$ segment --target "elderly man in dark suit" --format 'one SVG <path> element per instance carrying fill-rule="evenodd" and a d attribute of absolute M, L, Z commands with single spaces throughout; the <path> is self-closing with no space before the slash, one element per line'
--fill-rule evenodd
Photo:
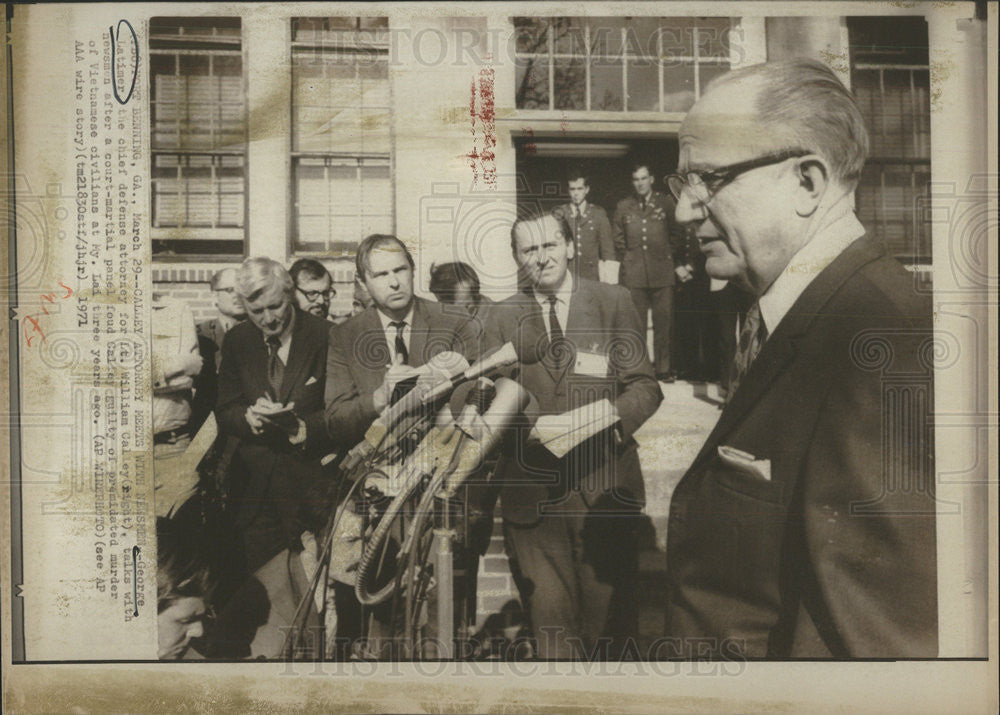
<path fill-rule="evenodd" d="M 230 330 L 223 345 L 216 414 L 221 432 L 240 439 L 230 492 L 237 526 L 243 535 L 248 565 L 251 572 L 287 547 L 300 548 L 304 501 L 322 489 L 321 459 L 331 451 L 324 423 L 323 399 L 330 323 L 294 308 L 292 279 L 281 265 L 268 258 L 249 258 L 237 270 L 236 289 L 250 319 Z"/>
<path fill-rule="evenodd" d="M 390 401 L 396 384 L 417 374 L 417 369 L 441 352 L 452 351 L 472 360 L 479 355 L 479 336 L 469 315 L 414 296 L 413 289 L 414 265 L 412 257 L 402 242 L 394 236 L 377 234 L 366 238 L 359 247 L 356 258 L 356 269 L 373 301 L 372 306 L 331 330 L 326 377 L 326 423 L 330 434 L 340 448 L 349 448 L 361 440 L 366 430 Z"/>
<path fill-rule="evenodd" d="M 654 367 L 657 377 L 666 382 L 673 382 L 677 377 L 671 366 L 670 345 L 674 306 L 674 287 L 676 282 L 690 280 L 692 267 L 685 262 L 685 234 L 673 217 L 675 205 L 673 198 L 652 189 L 655 180 L 647 163 L 638 162 L 633 165 L 631 174 L 634 193 L 618 202 L 612 220 L 613 239 L 620 261 L 620 284 L 629 289 L 643 327 L 647 326 L 647 313 L 652 313 Z"/>
<path fill-rule="evenodd" d="M 826 65 L 808 59 L 756 65 L 719 77 L 695 105 L 681 126 L 679 173 L 668 180 L 677 201 L 677 220 L 695 229 L 710 276 L 731 280 L 752 294 L 754 301 L 743 322 L 731 381 L 732 397 L 702 450 L 672 495 L 668 533 L 667 634 L 685 656 L 772 658 L 933 657 L 937 654 L 937 600 L 932 425 L 932 330 L 930 302 L 916 291 L 913 278 L 868 235 L 853 213 L 853 195 L 868 148 L 867 131 L 853 97 Z"/>
<path fill-rule="evenodd" d="M 512 251 L 528 290 L 497 304 L 487 330 L 487 344 L 535 345 L 541 360 L 522 363 L 515 376 L 532 397 L 526 417 L 498 467 L 506 546 L 523 603 L 528 610 L 541 658 L 615 657 L 628 637 L 636 634 L 637 519 L 644 502 L 645 490 L 633 434 L 655 411 L 663 398 L 645 350 L 645 332 L 626 289 L 574 277 L 567 267 L 575 246 L 554 217 L 546 216 L 517 223 L 512 230 Z M 567 451 L 553 447 L 552 434 L 570 431 L 592 419 L 605 425 Z M 573 419 L 571 410 L 587 410 L 587 417 Z"/>

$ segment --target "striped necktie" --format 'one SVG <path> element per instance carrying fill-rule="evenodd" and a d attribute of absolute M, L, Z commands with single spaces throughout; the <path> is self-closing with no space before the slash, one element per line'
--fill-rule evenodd
<path fill-rule="evenodd" d="M 731 400 L 741 382 L 749 370 L 767 337 L 768 333 L 760 312 L 759 303 L 755 302 L 746 313 L 740 333 L 736 352 L 731 370 L 727 402 Z"/>

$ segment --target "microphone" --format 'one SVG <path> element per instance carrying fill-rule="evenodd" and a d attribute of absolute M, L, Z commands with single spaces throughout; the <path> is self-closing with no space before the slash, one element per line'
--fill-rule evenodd
<path fill-rule="evenodd" d="M 488 409 L 484 412 L 477 411 L 479 404 L 467 406 L 460 417 L 456 422 L 457 426 L 472 437 L 471 441 L 465 443 L 460 459 L 453 472 L 449 475 L 441 493 L 450 498 L 455 495 L 459 487 L 474 473 L 482 467 L 483 460 L 498 447 L 501 437 L 514 423 L 516 416 L 522 413 L 529 401 L 528 393 L 518 383 L 506 378 L 500 378 L 488 387 L 493 394 Z M 470 400 L 479 402 L 478 395 L 472 396 L 480 390 L 479 385 L 470 392 Z"/>
<path fill-rule="evenodd" d="M 540 340 L 519 330 L 514 339 L 506 343 L 488 356 L 477 361 L 461 372 L 432 386 L 421 395 L 421 403 L 425 405 L 447 396 L 460 384 L 477 379 L 495 371 L 518 363 L 525 364 L 537 363 L 541 359 Z"/>

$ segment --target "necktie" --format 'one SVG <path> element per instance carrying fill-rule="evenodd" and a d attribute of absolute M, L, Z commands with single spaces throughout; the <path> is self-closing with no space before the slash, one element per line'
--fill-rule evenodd
<path fill-rule="evenodd" d="M 278 354 L 280 346 L 280 341 L 278 337 L 273 336 L 266 339 L 269 353 L 268 366 L 268 380 L 271 390 L 271 398 L 278 401 L 285 366 Z"/>
<path fill-rule="evenodd" d="M 395 321 L 390 322 L 390 326 L 395 328 L 396 332 L 394 344 L 396 354 L 401 356 L 403 364 L 408 364 L 408 351 L 403 338 L 403 332 L 406 325 L 406 321 Z"/>
<path fill-rule="evenodd" d="M 564 336 L 561 326 L 559 322 L 556 307 L 558 300 L 555 296 L 548 296 L 549 308 L 549 334 L 551 343 L 555 343 L 561 341 Z"/>
<path fill-rule="evenodd" d="M 730 380 L 727 401 L 731 400 L 740 383 L 749 370 L 752 363 L 757 356 L 768 334 L 760 313 L 759 303 L 755 302 L 748 311 L 744 319 L 740 333 L 736 352 L 730 375 Z"/>

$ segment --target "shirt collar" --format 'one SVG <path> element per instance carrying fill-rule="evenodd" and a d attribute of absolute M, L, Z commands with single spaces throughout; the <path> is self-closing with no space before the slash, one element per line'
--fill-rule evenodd
<path fill-rule="evenodd" d="M 574 210 L 577 210 L 581 216 L 585 216 L 587 212 L 589 206 L 588 201 L 584 200 L 577 206 L 571 202 L 570 204 L 571 208 L 570 209 L 571 215 L 573 215 Z"/>
<path fill-rule="evenodd" d="M 567 270 L 566 276 L 561 287 L 555 294 L 558 302 L 569 305 L 573 290 L 573 278 L 572 271 Z M 533 294 L 536 300 L 543 309 L 547 309 L 549 304 L 549 297 L 545 294 L 533 290 Z"/>
<path fill-rule="evenodd" d="M 384 332 L 386 332 L 392 327 L 390 324 L 396 321 L 382 312 L 382 310 L 376 307 L 376 311 L 382 326 Z M 413 323 L 413 317 L 416 301 L 414 298 L 406 315 L 402 321 L 406 323 L 406 327 L 412 327 Z"/>
<path fill-rule="evenodd" d="M 772 334 L 780 322 L 812 281 L 853 242 L 865 234 L 864 228 L 853 213 L 848 212 L 819 232 L 794 255 L 783 271 L 759 299 L 760 312 L 768 334 Z"/>
<path fill-rule="evenodd" d="M 283 348 L 290 344 L 297 317 L 296 315 L 297 310 L 293 305 L 291 318 L 285 329 L 279 337 L 279 343 L 281 348 Z M 265 337 L 265 344 L 267 344 L 267 340 Z"/>

